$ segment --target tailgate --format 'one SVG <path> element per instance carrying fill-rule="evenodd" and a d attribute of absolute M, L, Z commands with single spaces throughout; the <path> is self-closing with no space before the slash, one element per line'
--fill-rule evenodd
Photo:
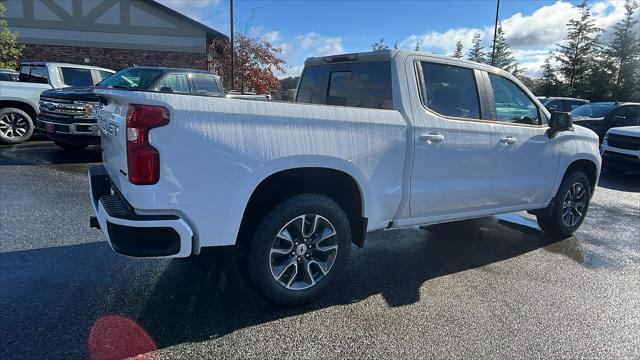
<path fill-rule="evenodd" d="M 128 108 L 128 102 L 125 97 L 111 94 L 101 94 L 102 98 L 107 100 L 108 104 L 101 107 L 98 116 L 98 124 L 103 137 L 101 139 L 103 163 L 112 181 L 118 189 L 123 190 L 128 186 L 127 169 L 126 130 L 126 116 Z"/>

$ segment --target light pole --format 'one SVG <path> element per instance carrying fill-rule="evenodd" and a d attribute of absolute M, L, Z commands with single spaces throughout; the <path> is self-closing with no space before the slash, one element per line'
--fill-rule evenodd
<path fill-rule="evenodd" d="M 233 4 L 233 0 L 230 0 L 230 29 L 231 57 L 231 89 L 229 90 L 235 90 L 234 71 L 234 25 Z"/>
<path fill-rule="evenodd" d="M 497 0 L 496 15 L 495 19 L 494 32 L 493 44 L 492 53 L 491 63 L 492 67 L 494 65 L 495 51 L 496 39 L 497 35 L 497 31 L 499 15 L 499 10 L 500 0 Z"/>

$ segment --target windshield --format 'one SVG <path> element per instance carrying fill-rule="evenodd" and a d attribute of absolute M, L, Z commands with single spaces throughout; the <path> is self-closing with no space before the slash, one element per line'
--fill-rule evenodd
<path fill-rule="evenodd" d="M 588 104 L 580 106 L 571 112 L 571 115 L 575 117 L 579 116 L 595 118 L 601 118 L 606 116 L 606 114 L 610 112 L 615 106 L 610 104 Z"/>
<path fill-rule="evenodd" d="M 154 82 L 163 74 L 163 71 L 158 69 L 138 68 L 129 68 L 120 71 L 108 77 L 99 83 L 98 86 L 118 88 L 137 89 L 149 89 Z"/>

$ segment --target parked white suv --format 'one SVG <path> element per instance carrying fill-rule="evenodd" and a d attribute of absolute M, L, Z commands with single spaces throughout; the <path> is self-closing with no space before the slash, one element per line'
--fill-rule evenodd
<path fill-rule="evenodd" d="M 608 172 L 615 173 L 623 173 L 629 171 L 640 172 L 640 126 L 628 126 L 624 127 L 618 127 L 609 129 L 605 136 L 601 147 L 603 166 Z"/>
<path fill-rule="evenodd" d="M 91 225 L 100 227 L 115 252 L 138 257 L 185 257 L 202 253 L 204 248 L 231 246 L 254 286 L 268 299 L 282 303 L 304 303 L 322 294 L 346 266 L 352 242 L 361 248 L 367 231 L 445 222 L 524 210 L 535 213 L 543 230 L 554 236 L 570 236 L 583 221 L 598 180 L 601 162 L 597 135 L 589 130 L 573 125 L 567 113 L 554 113 L 552 118 L 542 104 L 510 73 L 485 65 L 409 51 L 387 50 L 307 59 L 294 103 L 249 101 L 110 89 L 96 90 L 105 105 L 100 111 L 104 165 L 89 169 L 91 202 L 95 212 Z"/>
<path fill-rule="evenodd" d="M 19 67 L 19 81 L 0 81 L 0 143 L 17 144 L 29 139 L 35 130 L 36 118 L 39 113 L 40 94 L 45 90 L 76 86 L 90 86 L 94 85 L 106 77 L 114 73 L 113 70 L 93 66 L 48 62 L 22 62 Z"/>

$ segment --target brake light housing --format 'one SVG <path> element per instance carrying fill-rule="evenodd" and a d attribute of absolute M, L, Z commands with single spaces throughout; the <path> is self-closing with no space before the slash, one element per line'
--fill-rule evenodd
<path fill-rule="evenodd" d="M 169 124 L 169 110 L 162 106 L 130 104 L 128 108 L 126 119 L 126 134 L 128 177 L 131 183 L 137 185 L 151 185 L 159 182 L 160 170 L 160 159 L 158 150 L 149 143 L 149 130 Z"/>

